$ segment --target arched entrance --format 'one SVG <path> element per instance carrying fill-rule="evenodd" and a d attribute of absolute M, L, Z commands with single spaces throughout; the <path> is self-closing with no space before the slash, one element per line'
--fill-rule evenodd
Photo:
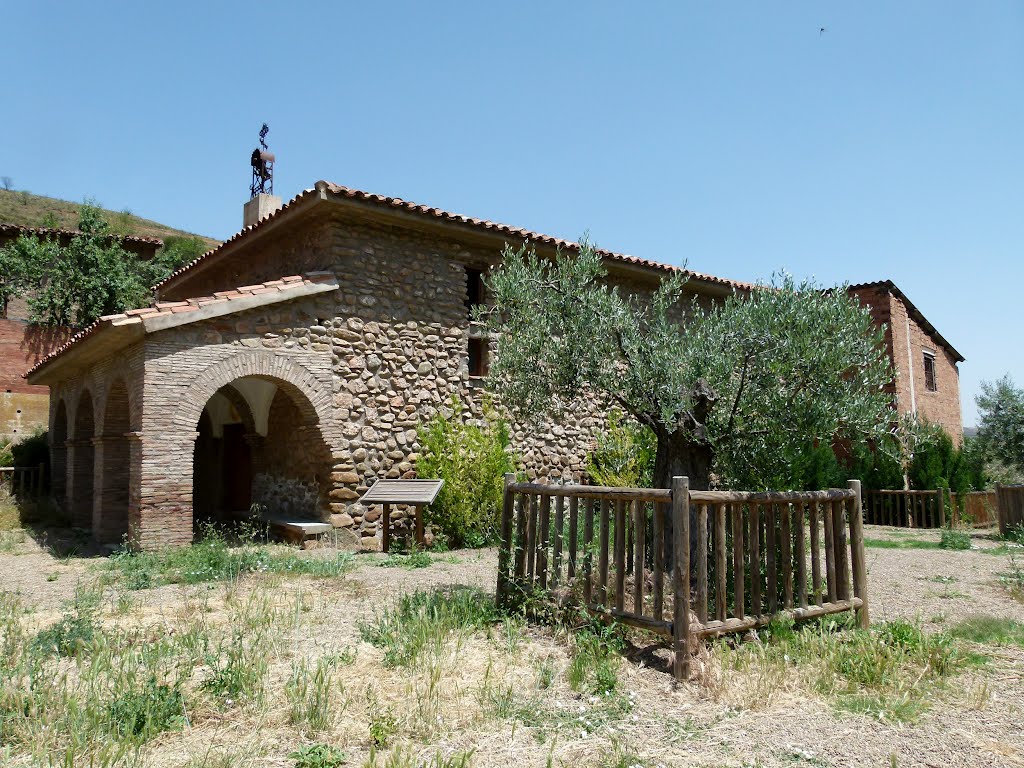
<path fill-rule="evenodd" d="M 96 461 L 102 467 L 93 512 L 93 532 L 96 539 L 102 542 L 118 542 L 128 531 L 130 466 L 131 460 L 128 434 L 131 426 L 128 392 L 125 381 L 119 378 L 114 381 L 106 397 L 100 436 L 96 442 Z"/>
<path fill-rule="evenodd" d="M 50 483 L 53 496 L 58 505 L 64 505 L 65 501 L 67 485 L 67 454 L 68 424 L 67 411 L 63 397 L 57 403 L 52 427 L 50 431 L 51 451 Z"/>
<path fill-rule="evenodd" d="M 197 530 L 207 522 L 225 523 L 254 516 L 307 520 L 325 519 L 328 513 L 326 496 L 331 468 L 331 453 L 320 432 L 316 410 L 305 395 L 295 386 L 282 380 L 263 376 L 243 376 L 221 387 L 208 399 L 199 418 L 193 460 L 193 527 Z"/>
<path fill-rule="evenodd" d="M 68 501 L 71 515 L 71 524 L 76 527 L 89 528 L 92 524 L 94 477 L 95 468 L 93 439 L 95 435 L 95 422 L 92 396 L 87 388 L 81 392 L 75 411 L 74 428 L 71 442 L 71 487 Z"/>

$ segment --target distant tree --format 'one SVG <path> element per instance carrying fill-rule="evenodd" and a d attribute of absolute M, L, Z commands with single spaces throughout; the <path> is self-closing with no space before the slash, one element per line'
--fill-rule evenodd
<path fill-rule="evenodd" d="M 15 295 L 27 296 L 33 322 L 44 325 L 83 327 L 100 317 L 144 305 L 149 299 L 151 286 L 170 273 L 171 269 L 162 259 L 144 260 L 124 249 L 116 238 L 110 236 L 109 226 L 96 206 L 86 202 L 79 210 L 78 234 L 64 247 L 53 237 L 23 236 L 0 250 L 0 299 L 6 300 Z"/>
<path fill-rule="evenodd" d="M 48 211 L 42 218 L 40 221 L 40 227 L 53 229 L 55 228 L 59 228 L 59 220 L 53 211 Z"/>
<path fill-rule="evenodd" d="M 810 282 L 797 283 L 787 275 L 746 295 L 734 295 L 712 309 L 683 305 L 683 278 L 666 278 L 650 300 L 629 298 L 607 284 L 601 256 L 586 242 L 575 257 L 559 252 L 554 259 L 541 259 L 531 248 L 507 249 L 502 263 L 486 281 L 495 302 L 477 314 L 499 337 L 497 354 L 490 370 L 490 383 L 506 407 L 522 417 L 568 413 L 595 402 L 618 408 L 652 430 L 657 444 L 652 481 L 665 488 L 675 474 L 689 476 L 693 488 L 708 488 L 714 471 L 728 484 L 752 488 L 787 487 L 793 461 L 815 443 L 829 443 L 838 436 L 856 444 L 884 436 L 891 418 L 891 401 L 884 389 L 894 375 L 885 355 L 881 332 L 858 302 L 842 290 L 824 291 Z"/>
<path fill-rule="evenodd" d="M 169 236 L 164 238 L 164 245 L 155 257 L 159 270 L 169 273 L 194 260 L 210 249 L 200 238 L 193 236 Z"/>
<path fill-rule="evenodd" d="M 1008 374 L 995 382 L 981 382 L 981 393 L 975 398 L 979 413 L 979 428 L 977 438 L 986 455 L 993 461 L 1019 473 L 1024 472 L 1024 391 L 1016 385 Z"/>
<path fill-rule="evenodd" d="M 12 189 L 13 183 L 12 177 L 8 176 L 0 176 L 0 182 L 3 186 L 6 191 L 10 191 Z"/>

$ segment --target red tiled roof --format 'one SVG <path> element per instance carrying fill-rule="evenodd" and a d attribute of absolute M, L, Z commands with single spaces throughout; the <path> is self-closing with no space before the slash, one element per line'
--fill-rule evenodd
<path fill-rule="evenodd" d="M 305 190 L 283 206 L 257 223 L 242 230 L 217 247 L 180 268 L 155 286 L 155 291 L 166 286 L 201 263 L 214 259 L 230 246 L 245 239 L 272 221 L 288 215 L 301 202 L 322 193 L 345 199 L 350 199 L 404 212 L 417 214 L 425 218 L 466 226 L 506 236 L 518 241 L 528 240 L 535 243 L 575 250 L 581 247 L 579 243 L 535 232 L 521 228 L 462 215 L 396 198 L 371 193 L 324 181 L 318 181 L 313 189 Z M 749 290 L 753 288 L 752 284 L 727 279 L 608 250 L 598 249 L 600 255 L 612 261 L 670 273 L 681 273 L 693 279 L 734 289 Z"/>
<path fill-rule="evenodd" d="M 79 231 L 59 228 L 33 227 L 0 222 L 0 235 L 12 236 L 31 235 L 42 237 L 54 236 L 63 237 L 72 237 L 83 234 Z M 162 239 L 127 235 L 123 236 L 109 234 L 105 236 L 116 241 L 150 245 L 158 248 L 164 245 Z"/>
<path fill-rule="evenodd" d="M 248 297 L 277 294 L 288 294 L 306 286 L 335 282 L 336 276 L 329 272 L 312 272 L 305 275 L 290 276 L 256 285 L 244 286 L 228 291 L 219 292 L 215 295 L 192 298 L 184 301 L 157 302 L 148 307 L 134 309 L 121 313 L 103 316 L 69 338 L 65 343 L 42 358 L 24 374 L 26 378 L 75 345 L 107 327 L 139 324 L 144 320 L 196 311 L 212 305 L 226 305 Z"/>

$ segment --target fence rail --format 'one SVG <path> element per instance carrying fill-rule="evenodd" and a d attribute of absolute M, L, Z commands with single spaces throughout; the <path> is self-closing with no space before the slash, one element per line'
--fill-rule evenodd
<path fill-rule="evenodd" d="M 1001 534 L 1005 536 L 1015 532 L 1024 526 L 1024 485 L 996 485 L 999 528 Z"/>
<path fill-rule="evenodd" d="M 983 527 L 995 525 L 998 521 L 998 500 L 996 491 L 975 491 L 964 493 L 950 493 L 950 500 L 954 523 L 969 522 L 972 526 Z"/>
<path fill-rule="evenodd" d="M 870 490 L 863 493 L 865 522 L 869 524 L 916 528 L 940 528 L 945 526 L 946 518 L 945 489 L 936 490 Z"/>
<path fill-rule="evenodd" d="M 687 478 L 674 478 L 672 489 L 638 489 L 517 483 L 507 474 L 502 513 L 497 592 L 499 601 L 508 601 L 514 594 L 542 590 L 561 600 L 578 601 L 593 612 L 672 638 L 675 677 L 687 677 L 691 648 L 696 639 L 751 629 L 785 614 L 801 619 L 856 609 L 864 627 L 869 622 L 862 524 L 859 481 L 851 481 L 847 489 L 802 493 L 689 491 Z"/>
<path fill-rule="evenodd" d="M 44 494 L 45 465 L 41 464 L 34 467 L 0 467 L 0 487 L 5 488 L 10 492 L 17 495 L 29 495 L 38 496 Z"/>

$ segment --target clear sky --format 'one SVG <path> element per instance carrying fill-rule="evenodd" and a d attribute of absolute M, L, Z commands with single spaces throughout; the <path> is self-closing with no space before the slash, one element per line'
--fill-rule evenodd
<path fill-rule="evenodd" d="M 1021 341 L 1024 150 L 1024 2 L 692 3 L 410 3 L 59 3 L 0 0 L 4 40 L 3 108 L 0 112 L 0 175 L 12 176 L 15 188 L 75 200 L 91 195 L 103 205 L 222 239 L 239 229 L 250 174 L 248 159 L 263 120 L 271 126 L 268 142 L 278 158 L 276 188 L 286 199 L 322 179 L 574 239 L 586 232 L 603 247 L 737 279 L 763 279 L 779 268 L 829 284 L 892 278 L 963 355 L 961 386 L 966 425 L 974 424 L 978 383 L 1009 372 L 1024 384 L 1024 346 Z"/>

